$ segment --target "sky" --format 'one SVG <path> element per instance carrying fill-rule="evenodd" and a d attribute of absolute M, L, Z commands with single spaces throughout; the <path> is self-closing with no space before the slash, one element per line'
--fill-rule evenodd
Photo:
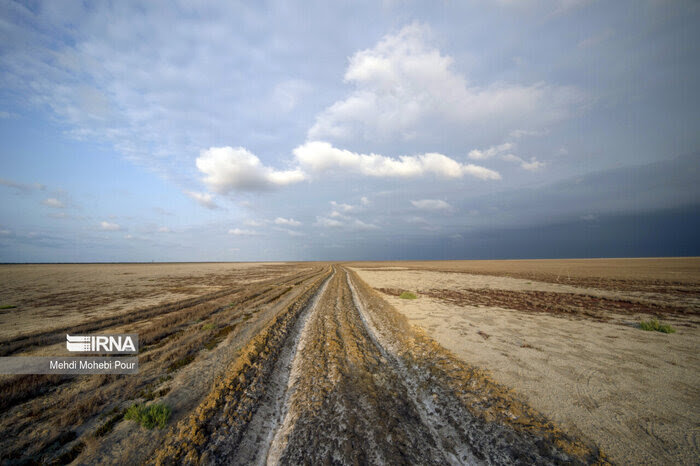
<path fill-rule="evenodd" d="M 46 262 L 478 259 L 700 255 L 700 3 L 692 1 L 514 0 L 319 2 L 101 2 L 0 2 L 0 262 Z"/>

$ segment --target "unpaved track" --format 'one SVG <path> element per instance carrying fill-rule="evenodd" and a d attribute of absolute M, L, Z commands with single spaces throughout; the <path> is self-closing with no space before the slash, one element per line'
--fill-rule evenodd
<path fill-rule="evenodd" d="M 255 464 L 510 464 L 604 463 L 604 459 L 595 447 L 572 439 L 477 370 L 469 367 L 414 329 L 360 280 L 340 266 L 335 266 L 329 278 L 320 279 L 301 296 L 297 305 L 289 308 L 257 336 L 201 406 L 175 429 L 175 434 L 156 453 L 154 463 Z"/>

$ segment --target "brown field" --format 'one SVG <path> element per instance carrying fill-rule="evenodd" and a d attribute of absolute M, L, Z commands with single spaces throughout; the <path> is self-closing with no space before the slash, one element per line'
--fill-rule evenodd
<path fill-rule="evenodd" d="M 338 463 L 342 464 L 601 463 L 695 464 L 700 456 L 700 370 L 698 328 L 700 321 L 700 260 L 695 258 L 532 261 L 502 261 L 212 264 L 0 265 L 0 305 L 17 307 L 0 310 L 0 356 L 65 355 L 65 333 L 139 333 L 139 373 L 135 375 L 0 376 L 0 463 L 106 464 L 143 463 L 261 464 Z M 123 416 L 130 405 L 166 404 L 172 412 L 164 428 L 148 429 Z M 677 333 L 644 332 L 637 323 L 654 317 L 672 325 Z M 399 299 L 402 291 L 416 292 L 417 300 Z"/>

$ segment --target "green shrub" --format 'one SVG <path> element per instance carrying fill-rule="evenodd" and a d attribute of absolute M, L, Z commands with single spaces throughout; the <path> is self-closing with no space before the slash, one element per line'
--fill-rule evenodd
<path fill-rule="evenodd" d="M 163 428 L 166 426 L 171 414 L 171 408 L 163 403 L 156 403 L 148 406 L 137 404 L 135 404 L 128 408 L 123 419 L 132 420 L 138 423 L 142 426 L 148 429 L 153 429 L 154 427 Z"/>
<path fill-rule="evenodd" d="M 217 326 L 213 323 L 207 323 L 202 326 L 202 330 L 207 331 L 214 330 L 216 327 Z"/>
<path fill-rule="evenodd" d="M 417 299 L 417 295 L 413 293 L 408 291 L 403 291 L 399 296 L 399 298 L 404 299 Z"/>
<path fill-rule="evenodd" d="M 675 333 L 675 329 L 674 329 L 668 324 L 660 324 L 657 319 L 653 319 L 649 321 L 642 321 L 640 324 L 640 329 L 647 331 L 656 331 L 669 334 L 671 333 Z"/>
<path fill-rule="evenodd" d="M 1 305 L 0 307 L 0 311 L 1 310 L 13 309 L 17 307 L 16 305 Z"/>

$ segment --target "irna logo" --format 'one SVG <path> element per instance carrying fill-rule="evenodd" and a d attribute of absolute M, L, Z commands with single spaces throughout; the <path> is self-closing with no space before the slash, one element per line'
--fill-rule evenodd
<path fill-rule="evenodd" d="M 73 336 L 66 334 L 66 344 L 67 350 L 71 352 L 92 353 L 115 354 L 137 353 L 138 343 L 138 336 L 134 334 L 98 335 L 83 335 Z"/>

